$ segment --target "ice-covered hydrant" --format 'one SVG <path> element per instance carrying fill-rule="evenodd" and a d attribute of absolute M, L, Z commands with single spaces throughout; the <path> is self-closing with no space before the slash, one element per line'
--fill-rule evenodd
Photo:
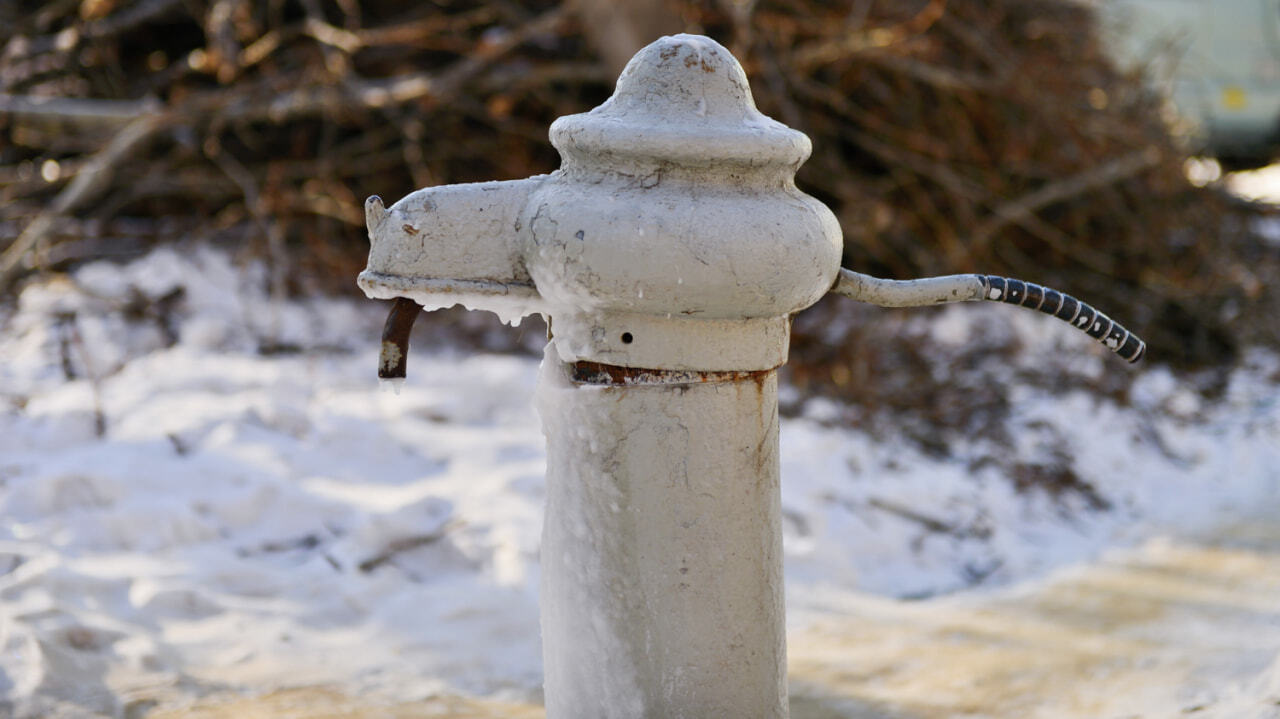
<path fill-rule="evenodd" d="M 1142 356 L 1143 344 L 1119 325 L 1067 295 L 1015 280 L 973 274 L 894 283 L 840 269 L 841 231 L 830 210 L 795 187 L 794 174 L 811 152 L 809 138 L 757 112 L 743 69 L 724 47 L 703 36 L 679 35 L 660 39 L 639 52 L 622 73 L 613 96 L 591 112 L 559 118 L 549 133 L 564 162 L 556 173 L 515 181 L 432 187 L 412 193 L 387 210 L 376 196 L 365 205 L 372 248 L 359 284 L 370 297 L 397 299 L 384 331 L 380 376 L 404 377 L 409 329 L 419 311 L 462 304 L 513 319 L 533 312 L 547 316 L 552 336 L 541 372 L 537 403 L 548 442 L 547 501 L 542 546 L 541 610 L 547 715 L 552 719 L 630 717 L 787 717 L 776 371 L 787 356 L 791 316 L 832 291 L 891 307 L 988 298 L 1033 307 L 1070 321 L 1132 361 Z"/>

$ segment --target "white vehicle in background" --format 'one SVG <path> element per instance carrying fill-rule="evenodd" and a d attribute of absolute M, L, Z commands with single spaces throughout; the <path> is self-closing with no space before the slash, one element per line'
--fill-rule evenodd
<path fill-rule="evenodd" d="M 1217 158 L 1227 170 L 1266 165 L 1277 157 L 1280 146 L 1280 0 L 1106 0 L 1099 5 L 1105 24 L 1108 47 L 1123 67 L 1148 66 L 1154 79 L 1167 91 L 1179 115 L 1191 123 L 1191 135 L 1201 150 Z"/>

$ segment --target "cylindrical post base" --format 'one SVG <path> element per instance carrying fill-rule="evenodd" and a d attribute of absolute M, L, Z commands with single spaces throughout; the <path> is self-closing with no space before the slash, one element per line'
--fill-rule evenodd
<path fill-rule="evenodd" d="M 731 718 L 786 718 L 787 712 L 778 447 L 777 381 L 775 372 L 750 373 L 728 381 L 666 383 L 649 375 L 642 384 L 574 384 L 552 351 L 544 360 L 537 403 L 548 440 L 547 502 L 541 554 L 542 586 L 541 606 L 546 704 L 548 719 Z"/>

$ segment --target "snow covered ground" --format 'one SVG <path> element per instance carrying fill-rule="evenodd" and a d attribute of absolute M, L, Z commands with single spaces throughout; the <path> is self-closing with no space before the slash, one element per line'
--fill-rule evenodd
<path fill-rule="evenodd" d="M 540 682 L 537 594 L 544 448 L 532 401 L 536 359 L 416 350 L 401 394 L 379 392 L 373 372 L 382 305 L 333 300 L 273 303 L 261 293 L 262 278 L 208 247 L 165 248 L 125 267 L 98 264 L 28 287 L 0 322 L 0 712 L 22 717 L 141 716 L 147 707 L 223 690 L 329 684 L 354 695 L 410 700 L 443 692 L 537 701 Z M 1075 473 L 1098 490 L 1109 509 L 1089 510 L 1081 496 L 1017 491 L 998 469 L 971 461 L 991 447 L 961 448 L 945 460 L 929 456 L 907 441 L 881 440 L 831 424 L 832 405 L 812 400 L 801 417 L 781 423 L 788 621 L 799 634 L 830 619 L 843 603 L 832 597 L 929 596 L 974 586 L 1035 586 L 1054 570 L 1159 536 L 1204 534 L 1280 504 L 1280 357 L 1253 351 L 1212 404 L 1157 366 L 1142 372 L 1127 408 L 1079 391 L 1056 395 L 1021 385 L 1013 389 L 1014 460 L 1066 454 Z M 1012 361 L 1033 367 L 1047 355 L 1069 356 L 1082 372 L 1131 371 L 1078 333 L 1033 313 L 986 306 L 955 306 L 928 318 L 939 341 L 961 342 L 996 315 L 1026 339 L 1027 352 Z M 262 355 L 263 343 L 298 351 Z M 179 322 L 153 309 L 168 303 Z"/>

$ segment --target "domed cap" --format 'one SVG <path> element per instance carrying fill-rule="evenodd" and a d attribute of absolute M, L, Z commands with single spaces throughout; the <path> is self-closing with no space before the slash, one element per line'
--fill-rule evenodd
<path fill-rule="evenodd" d="M 744 70 L 726 48 L 705 36 L 682 34 L 660 38 L 637 53 L 622 72 L 613 95 L 603 104 L 588 113 L 560 117 L 550 128 L 551 142 L 570 163 L 615 165 L 607 156 L 698 165 L 721 163 L 798 167 L 809 155 L 811 147 L 808 137 L 760 113 L 755 106 Z"/>

